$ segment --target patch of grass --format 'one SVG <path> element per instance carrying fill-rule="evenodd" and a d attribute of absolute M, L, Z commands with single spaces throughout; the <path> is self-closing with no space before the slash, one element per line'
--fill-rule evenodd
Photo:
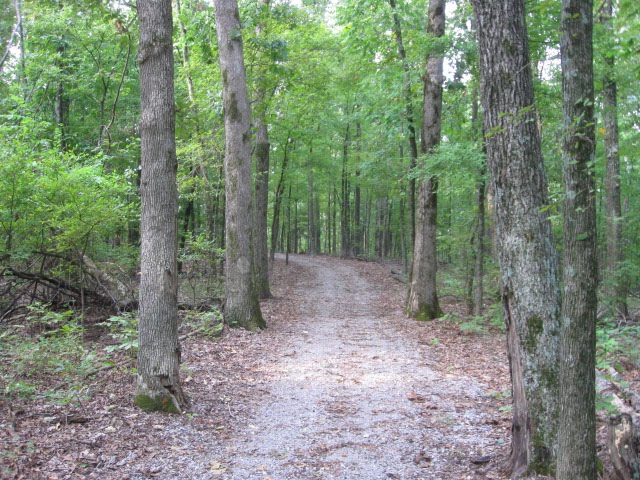
<path fill-rule="evenodd" d="M 86 388 L 77 386 L 82 377 L 95 368 L 98 361 L 96 354 L 88 350 L 83 343 L 84 328 L 77 317 L 70 311 L 59 312 L 49 309 L 47 305 L 37 304 L 30 307 L 25 323 L 18 325 L 10 325 L 2 334 L 0 345 L 0 379 L 4 385 L 3 394 L 10 398 L 31 399 L 37 397 L 46 397 L 57 403 L 67 404 L 86 396 Z"/>
<path fill-rule="evenodd" d="M 190 326 L 192 329 L 197 330 L 204 336 L 216 338 L 221 336 L 223 331 L 224 326 L 222 312 L 216 308 L 202 312 L 196 311 L 190 311 L 185 315 L 184 323 Z"/>
<path fill-rule="evenodd" d="M 618 325 L 612 322 L 603 322 L 598 325 L 596 332 L 597 336 L 597 368 L 604 370 L 612 368 L 619 372 L 624 370 L 623 359 L 630 363 L 636 368 L 640 368 L 640 325 Z"/>
<path fill-rule="evenodd" d="M 487 333 L 487 329 L 483 317 L 471 317 L 466 320 L 460 323 L 459 326 L 460 329 L 463 333 L 468 334 L 482 335 Z"/>
<path fill-rule="evenodd" d="M 127 352 L 130 356 L 135 357 L 139 347 L 138 336 L 138 318 L 133 312 L 125 312 L 120 315 L 111 317 L 101 324 L 109 329 L 110 335 L 117 343 L 113 345 L 110 345 L 105 348 L 106 352 L 123 351 Z"/>

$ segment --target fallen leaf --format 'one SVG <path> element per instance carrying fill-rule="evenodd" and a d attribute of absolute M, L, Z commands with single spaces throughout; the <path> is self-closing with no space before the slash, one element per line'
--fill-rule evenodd
<path fill-rule="evenodd" d="M 423 396 L 419 395 L 414 391 L 411 392 L 407 394 L 407 399 L 410 401 L 417 403 L 424 403 L 426 400 Z"/>
<path fill-rule="evenodd" d="M 221 463 L 217 461 L 214 461 L 209 464 L 209 471 L 214 475 L 221 475 L 226 472 L 227 468 Z"/>

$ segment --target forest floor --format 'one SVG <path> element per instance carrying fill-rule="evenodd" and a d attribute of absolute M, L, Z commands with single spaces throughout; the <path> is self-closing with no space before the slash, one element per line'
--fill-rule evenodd
<path fill-rule="evenodd" d="M 168 479 L 275 480 L 345 479 L 362 480 L 403 479 L 506 479 L 503 469 L 509 452 L 510 405 L 508 367 L 502 333 L 466 334 L 451 319 L 417 323 L 402 314 L 404 286 L 390 275 L 389 265 L 319 256 L 291 256 L 288 264 L 279 256 L 272 267 L 272 298 L 261 303 L 269 328 L 262 332 L 226 331 L 219 340 L 196 335 L 184 339 L 182 380 L 192 405 L 185 415 L 146 414 L 131 406 L 135 378 L 127 368 L 104 370 L 89 380 L 90 397 L 71 406 L 55 406 L 49 402 L 0 402 L 0 478 L 41 479 Z M 453 314 L 460 305 L 444 302 L 444 310 Z"/>

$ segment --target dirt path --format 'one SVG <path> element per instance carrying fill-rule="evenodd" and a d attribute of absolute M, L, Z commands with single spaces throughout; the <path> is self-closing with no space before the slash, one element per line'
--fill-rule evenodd
<path fill-rule="evenodd" d="M 12 467 L 0 471 L 0 477 L 25 479 L 176 480 L 263 480 L 502 479 L 500 468 L 508 451 L 509 413 L 498 410 L 510 402 L 501 393 L 509 386 L 501 335 L 464 335 L 453 321 L 417 322 L 401 314 L 404 286 L 390 277 L 388 266 L 326 257 L 292 256 L 288 266 L 278 257 L 273 267 L 272 289 L 275 297 L 261 304 L 270 327 L 262 333 L 227 330 L 221 339 L 192 336 L 183 344 L 182 380 L 193 407 L 185 415 L 144 414 L 130 403 L 135 380 L 129 371 L 113 369 L 97 375 L 86 389 L 92 393 L 89 401 L 79 400 L 73 412 L 86 419 L 79 424 L 49 419 L 66 417 L 72 407 L 26 404 L 12 428 L 9 421 L 0 423 L 0 434 L 11 448 L 0 449 L 0 460 Z M 459 307 L 453 303 L 444 306 L 449 313 Z"/>
<path fill-rule="evenodd" d="M 491 427 L 482 423 L 485 416 L 473 403 L 483 397 L 483 386 L 466 378 L 447 378 L 428 367 L 433 360 L 419 343 L 415 323 L 387 310 L 379 298 L 384 298 L 388 293 L 354 268 L 354 263 L 331 259 L 298 256 L 291 261 L 313 274 L 294 289 L 298 300 L 298 322 L 272 334 L 269 340 L 278 344 L 284 341 L 287 347 L 280 351 L 278 361 L 264 372 L 268 377 L 267 392 L 247 422 L 246 428 L 235 434 L 233 441 L 234 454 L 226 478 L 240 479 L 261 478 L 288 479 L 383 479 L 454 478 L 442 476 L 464 463 L 482 456 L 492 440 L 488 434 Z M 436 427 L 441 422 L 454 427 L 452 432 L 442 432 Z M 462 400 L 470 404 L 463 410 L 455 405 Z"/>

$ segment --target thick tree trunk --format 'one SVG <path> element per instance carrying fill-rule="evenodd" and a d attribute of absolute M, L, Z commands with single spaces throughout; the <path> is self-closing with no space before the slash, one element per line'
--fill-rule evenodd
<path fill-rule="evenodd" d="M 561 322 L 560 377 L 560 417 L 558 435 L 558 455 L 557 478 L 561 480 L 595 480 L 597 476 L 596 465 L 595 367 L 597 299 L 597 269 L 594 162 L 595 148 L 594 105 L 592 50 L 593 0 L 562 0 L 562 18 L 561 53 L 564 127 L 563 156 L 565 192 L 564 211 L 564 229 L 563 298 Z"/>
<path fill-rule="evenodd" d="M 403 95 L 405 103 L 405 114 L 407 123 L 408 139 L 410 150 L 410 170 L 414 170 L 417 164 L 418 150 L 414 117 L 412 87 L 410 71 L 410 66 L 407 60 L 403 39 L 400 18 L 398 13 L 396 0 L 388 0 L 393 12 L 393 30 L 396 40 L 398 55 L 402 65 L 403 71 Z M 414 243 L 416 234 L 416 180 L 412 177 L 409 182 L 409 206 L 411 222 L 411 242 Z"/>
<path fill-rule="evenodd" d="M 268 192 L 269 176 L 270 146 L 266 119 L 267 107 L 267 95 L 264 77 L 264 72 L 260 72 L 258 76 L 259 85 L 257 92 L 258 102 L 255 110 L 256 152 L 255 208 L 254 237 L 255 280 L 257 293 L 260 298 L 271 298 L 269 283 L 269 255 L 267 241 Z M 256 28 L 256 34 L 259 39 L 264 35 L 265 24 L 260 23 Z M 269 8 L 269 0 L 260 0 L 261 8 L 268 12 Z"/>
<path fill-rule="evenodd" d="M 624 260 L 623 241 L 623 222 L 621 204 L 620 178 L 619 136 L 617 113 L 617 85 L 615 77 L 615 56 L 608 51 L 604 59 L 604 71 L 602 98 L 603 104 L 604 136 L 606 164 L 606 175 L 605 180 L 606 200 L 607 251 L 605 284 L 608 299 L 610 303 L 612 316 L 624 318 L 628 317 L 627 297 L 629 288 L 626 276 L 620 271 Z M 614 31 L 612 27 L 613 5 L 613 0 L 605 0 L 600 20 L 607 32 L 614 36 Z"/>
<path fill-rule="evenodd" d="M 523 0 L 472 0 L 476 18 L 481 78 L 481 98 L 484 111 L 484 125 L 488 161 L 494 195 L 496 239 L 501 275 L 502 302 L 507 329 L 507 340 L 512 386 L 513 410 L 510 468 L 515 478 L 529 473 L 550 474 L 555 470 L 555 449 L 557 436 L 558 358 L 558 341 L 560 306 L 557 272 L 557 260 L 547 211 L 547 188 L 535 111 Z"/>
<path fill-rule="evenodd" d="M 269 153 L 270 147 L 267 128 L 263 114 L 260 114 L 256 122 L 256 177 L 255 186 L 256 194 L 255 203 L 256 207 L 255 212 L 254 246 L 255 262 L 255 271 L 256 275 L 255 280 L 257 293 L 260 298 L 267 298 L 271 296 L 269 284 L 268 264 L 269 256 L 267 245 L 267 221 L 268 199 L 269 165 Z"/>
<path fill-rule="evenodd" d="M 252 214 L 251 209 L 251 152 L 250 111 L 247 95 L 240 20 L 236 0 L 215 0 L 216 29 L 218 41 L 219 57 L 222 79 L 225 127 L 225 195 L 226 199 L 225 228 L 225 290 L 224 317 L 227 325 L 253 330 L 264 328 L 266 324 L 262 316 L 254 281 L 254 272 L 251 239 Z"/>
<path fill-rule="evenodd" d="M 438 300 L 436 280 L 437 274 L 437 201 L 438 179 L 435 175 L 419 184 L 416 211 L 416 229 L 410 280 L 408 288 L 406 310 L 407 314 L 421 320 L 426 320 L 440 317 L 442 313 Z M 424 81 L 422 141 L 422 152 L 427 155 L 440 143 L 441 129 L 443 66 L 443 53 L 437 53 L 428 55 Z M 427 33 L 437 37 L 443 36 L 445 24 L 445 0 L 429 0 Z"/>
<path fill-rule="evenodd" d="M 139 341 L 136 404 L 146 410 L 158 410 L 179 413 L 187 403 L 181 388 L 179 375 L 180 351 L 178 336 L 177 293 L 178 285 L 177 262 L 177 220 L 178 198 L 176 178 L 177 164 L 175 140 L 175 126 L 172 33 L 172 13 L 170 0 L 139 0 L 138 5 L 140 32 L 139 65 L 140 70 L 141 116 L 140 123 L 142 164 L 140 192 L 142 205 L 141 226 L 141 265 L 139 315 Z"/>

